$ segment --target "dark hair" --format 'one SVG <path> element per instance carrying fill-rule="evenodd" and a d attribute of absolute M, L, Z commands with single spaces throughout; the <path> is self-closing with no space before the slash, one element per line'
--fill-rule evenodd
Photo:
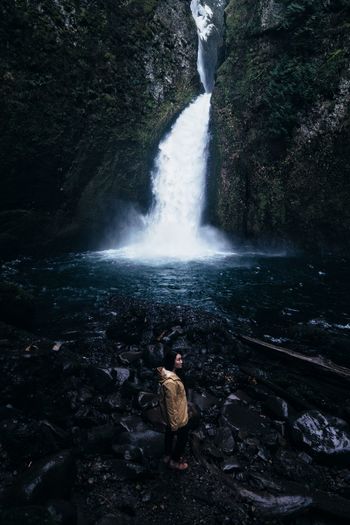
<path fill-rule="evenodd" d="M 176 357 L 178 354 L 182 355 L 182 353 L 178 351 L 170 350 L 166 352 L 163 361 L 163 365 L 166 370 L 173 371 L 175 367 L 175 361 Z"/>

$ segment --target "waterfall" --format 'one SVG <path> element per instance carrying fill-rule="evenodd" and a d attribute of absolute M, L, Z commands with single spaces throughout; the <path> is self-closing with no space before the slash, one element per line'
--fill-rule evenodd
<path fill-rule="evenodd" d="M 122 249 L 123 254 L 129 257 L 141 259 L 168 257 L 182 259 L 190 259 L 208 256 L 227 250 L 228 246 L 222 234 L 210 226 L 202 226 L 201 222 L 204 205 L 208 152 L 211 91 L 213 86 L 217 54 L 217 41 L 212 46 L 211 37 L 217 30 L 213 22 L 213 11 L 209 6 L 199 0 L 192 0 L 190 6 L 196 24 L 198 36 L 198 47 L 197 68 L 205 93 L 200 95 L 182 112 L 169 132 L 160 143 L 152 175 L 152 189 L 154 204 L 149 214 L 144 219 L 144 229 L 137 242 L 130 243 Z M 214 54 L 207 53 L 208 49 L 214 50 Z M 213 0 L 219 3 L 223 0 Z"/>
<path fill-rule="evenodd" d="M 192 15 L 197 26 L 198 38 L 197 70 L 202 84 L 207 93 L 211 93 L 213 88 L 214 79 L 209 77 L 209 72 L 207 67 L 206 69 L 204 43 L 207 42 L 210 35 L 215 29 L 215 25 L 211 22 L 213 15 L 213 10 L 206 4 L 202 5 L 199 0 L 191 0 L 191 7 Z"/>

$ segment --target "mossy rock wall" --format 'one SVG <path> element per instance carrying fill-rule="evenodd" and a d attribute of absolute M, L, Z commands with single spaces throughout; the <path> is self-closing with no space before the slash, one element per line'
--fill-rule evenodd
<path fill-rule="evenodd" d="M 118 228 L 118 222 L 131 201 L 143 210 L 147 209 L 150 197 L 150 167 L 158 141 L 175 116 L 199 89 L 196 71 L 196 31 L 188 2 L 177 0 L 123 0 L 100 2 L 72 0 L 29 2 L 22 0 L 3 0 L 0 7 L 0 36 L 3 52 L 0 61 L 0 112 L 0 168 L 3 175 L 0 202 L 0 247 L 13 253 L 27 248 L 51 246 L 72 248 L 87 247 L 102 247 L 107 229 Z"/>
<path fill-rule="evenodd" d="M 216 171 L 216 193 L 214 206 L 218 224 L 227 231 L 244 238 L 280 241 L 289 239 L 296 245 L 305 247 L 328 246 L 349 247 L 350 214 L 348 205 L 350 193 L 350 105 L 350 2 L 346 0 L 230 0 L 226 8 L 226 28 L 224 57 L 218 72 L 213 98 L 213 122 L 215 139 Z"/>

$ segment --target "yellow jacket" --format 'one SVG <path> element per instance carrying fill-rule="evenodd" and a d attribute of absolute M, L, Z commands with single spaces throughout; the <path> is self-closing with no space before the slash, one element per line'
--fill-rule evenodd
<path fill-rule="evenodd" d="M 188 420 L 187 398 L 184 386 L 180 378 L 173 372 L 169 371 L 161 367 L 156 369 L 160 377 L 159 381 L 161 386 L 160 397 L 160 405 L 162 414 L 166 424 L 171 427 L 171 431 L 175 431 L 187 424 Z"/>

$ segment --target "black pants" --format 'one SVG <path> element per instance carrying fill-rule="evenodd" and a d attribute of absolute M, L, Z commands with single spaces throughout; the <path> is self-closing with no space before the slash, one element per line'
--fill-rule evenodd
<path fill-rule="evenodd" d="M 172 431 L 170 427 L 167 427 L 165 432 L 164 451 L 166 456 L 170 456 L 173 461 L 178 462 L 183 454 L 188 440 L 188 424 L 176 431 Z M 175 437 L 176 435 L 176 443 L 174 447 L 173 446 Z"/>

